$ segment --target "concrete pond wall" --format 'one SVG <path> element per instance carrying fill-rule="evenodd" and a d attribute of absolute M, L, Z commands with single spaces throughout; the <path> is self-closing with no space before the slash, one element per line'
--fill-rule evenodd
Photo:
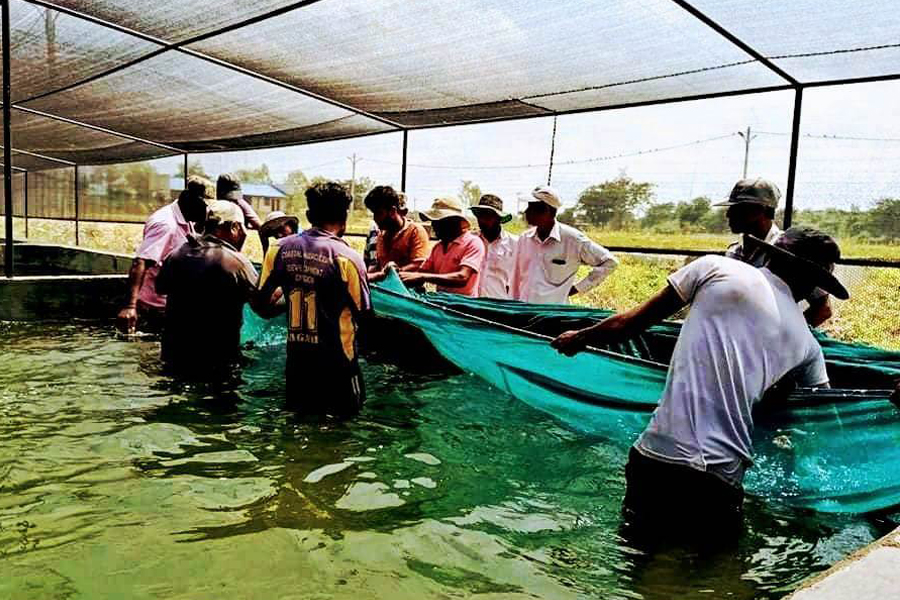
<path fill-rule="evenodd" d="M 13 247 L 14 278 L 10 279 L 0 277 L 0 320 L 31 321 L 63 321 L 73 319 L 112 319 L 122 304 L 127 286 L 127 275 L 132 260 L 131 256 L 67 246 L 29 243 L 15 243 Z M 4 267 L 4 244 L 0 244 L 0 270 Z"/>

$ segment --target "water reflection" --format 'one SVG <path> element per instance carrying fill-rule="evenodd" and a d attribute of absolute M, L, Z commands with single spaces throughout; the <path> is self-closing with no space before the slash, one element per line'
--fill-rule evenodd
<path fill-rule="evenodd" d="M 359 417 L 349 422 L 309 421 L 284 410 L 283 348 L 253 348 L 240 385 L 224 388 L 180 383 L 160 374 L 156 342 L 119 340 L 107 330 L 62 325 L 44 330 L 13 326 L 0 335 L 4 364 L 0 377 L 0 573 L 0 597 L 18 597 L 23 589 L 53 589 L 58 580 L 49 570 L 65 574 L 69 588 L 100 598 L 140 585 L 163 596 L 205 589 L 217 578 L 232 587 L 216 597 L 263 597 L 278 584 L 299 589 L 314 578 L 317 591 L 334 597 L 385 596 L 418 598 L 459 593 L 521 593 L 542 597 L 595 596 L 609 598 L 780 597 L 798 581 L 874 538 L 891 522 L 806 513 L 750 498 L 746 508 L 746 529 L 733 547 L 712 552 L 676 545 L 639 549 L 620 536 L 624 453 L 602 440 L 576 433 L 466 374 L 414 374 L 373 359 L 364 365 L 370 400 Z M 265 564 L 259 575 L 245 576 L 247 561 Z"/>

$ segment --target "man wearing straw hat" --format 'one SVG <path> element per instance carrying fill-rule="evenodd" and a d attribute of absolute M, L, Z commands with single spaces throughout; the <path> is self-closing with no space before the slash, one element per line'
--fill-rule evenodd
<path fill-rule="evenodd" d="M 510 293 L 514 299 L 532 303 L 565 304 L 572 295 L 589 291 L 603 282 L 617 266 L 619 261 L 607 249 L 593 241 L 582 232 L 556 220 L 556 212 L 563 205 L 556 191 L 548 186 L 538 186 L 532 192 L 524 218 L 532 227 L 519 238 L 516 251 L 516 261 Z M 578 271 L 583 264 L 592 268 L 585 278 L 576 283 L 575 279 Z"/>
<path fill-rule="evenodd" d="M 752 463 L 752 409 L 777 382 L 809 387 L 827 386 L 828 381 L 822 349 L 810 331 L 797 302 L 818 287 L 843 300 L 850 295 L 832 273 L 841 251 L 831 236 L 809 228 L 789 228 L 772 244 L 748 235 L 745 240 L 747 250 L 765 253 L 765 266 L 760 268 L 721 256 L 704 256 L 669 276 L 668 285 L 646 303 L 581 330 L 565 332 L 551 343 L 559 352 L 571 356 L 591 345 L 600 345 L 634 336 L 689 304 L 691 308 L 683 324 L 671 358 L 666 384 L 660 403 L 647 426 L 630 451 L 626 472 L 625 513 L 636 523 L 670 527 L 675 520 L 690 527 L 700 522 L 740 525 L 744 472 Z"/>
<path fill-rule="evenodd" d="M 513 272 L 515 268 L 515 250 L 518 238 L 503 229 L 502 225 L 512 220 L 512 215 L 503 213 L 503 199 L 491 194 L 483 194 L 477 205 L 469 209 L 475 214 L 479 227 L 479 234 L 486 248 L 485 259 L 480 272 L 478 290 L 478 296 L 503 299 L 511 298 L 510 289 Z"/>
<path fill-rule="evenodd" d="M 772 244 L 782 233 L 774 220 L 781 193 L 776 184 L 763 178 L 756 177 L 743 179 L 737 182 L 726 200 L 715 205 L 719 207 L 727 207 L 727 219 L 732 232 L 751 235 Z M 817 327 L 831 317 L 832 313 L 828 294 L 822 290 L 817 288 L 805 299 L 809 305 L 804 314 L 811 327 Z M 739 241 L 730 245 L 726 252 L 726 256 L 760 267 L 765 263 L 766 253 L 758 249 L 754 250 L 745 249 L 743 244 Z"/>
<path fill-rule="evenodd" d="M 481 238 L 467 230 L 468 223 L 459 200 L 448 197 L 435 199 L 431 210 L 420 212 L 423 219 L 431 221 L 435 233 L 439 241 L 432 249 L 428 258 L 422 264 L 413 264 L 400 269 L 400 278 L 408 285 L 418 285 L 424 283 L 434 283 L 438 291 L 477 297 L 479 274 L 485 255 L 485 248 Z"/>

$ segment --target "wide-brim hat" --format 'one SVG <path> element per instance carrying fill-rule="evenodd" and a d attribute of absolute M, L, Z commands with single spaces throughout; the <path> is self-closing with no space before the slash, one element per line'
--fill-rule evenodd
<path fill-rule="evenodd" d="M 541 202 L 554 208 L 558 209 L 562 207 L 562 202 L 558 194 L 555 189 L 547 185 L 540 185 L 533 189 L 531 193 L 531 199 L 529 199 L 529 203 L 536 202 Z"/>
<path fill-rule="evenodd" d="M 283 226 L 288 224 L 292 225 L 295 231 L 299 230 L 299 219 L 295 216 L 287 215 L 281 211 L 272 211 L 267 216 L 265 220 L 259 229 L 259 233 L 264 236 L 269 235 Z"/>
<path fill-rule="evenodd" d="M 775 183 L 765 179 L 757 177 L 743 179 L 737 182 L 726 200 L 712 205 L 716 207 L 728 207 L 740 204 L 753 204 L 776 209 L 781 197 L 781 191 Z"/>
<path fill-rule="evenodd" d="M 435 199 L 430 210 L 426 211 L 420 211 L 420 215 L 423 220 L 436 221 L 454 217 L 466 220 L 462 205 L 457 199 L 449 197 Z"/>
<path fill-rule="evenodd" d="M 822 263 L 800 256 L 781 246 L 768 243 L 750 234 L 744 234 L 744 247 L 750 249 L 754 247 L 761 248 L 771 256 L 777 256 L 787 259 L 795 264 L 798 270 L 814 279 L 818 287 L 839 299 L 846 300 L 851 296 L 843 284 L 831 273 L 835 263 Z M 837 253 L 835 259 L 839 258 L 839 251 L 833 239 L 825 234 L 817 231 L 805 228 L 790 228 L 781 234 L 778 240 L 788 247 L 795 246 L 806 246 L 811 256 L 820 256 Z"/>

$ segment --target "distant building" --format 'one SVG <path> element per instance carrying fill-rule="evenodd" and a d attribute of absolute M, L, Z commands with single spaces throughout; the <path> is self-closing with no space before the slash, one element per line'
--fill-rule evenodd
<path fill-rule="evenodd" d="M 263 218 L 270 212 L 276 210 L 285 210 L 285 203 L 287 195 L 281 187 L 271 184 L 242 183 L 242 189 L 244 197 Z M 175 200 L 184 188 L 184 179 L 180 177 L 171 177 L 169 185 L 171 199 Z"/>

